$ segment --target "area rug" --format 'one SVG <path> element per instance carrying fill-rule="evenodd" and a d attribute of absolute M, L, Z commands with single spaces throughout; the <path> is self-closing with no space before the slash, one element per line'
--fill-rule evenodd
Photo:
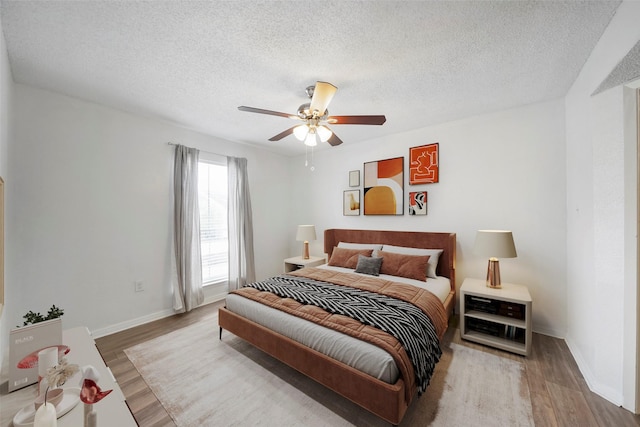
<path fill-rule="evenodd" d="M 184 328 L 127 349 L 125 353 L 179 427 L 204 426 L 388 426 L 386 422 L 281 363 L 228 332 L 224 332 L 222 340 L 218 340 L 218 326 L 214 318 Z M 426 392 L 415 399 L 400 426 L 530 426 L 534 425 L 525 369 L 522 363 L 453 343 L 449 337 L 442 341 L 443 354 Z"/>

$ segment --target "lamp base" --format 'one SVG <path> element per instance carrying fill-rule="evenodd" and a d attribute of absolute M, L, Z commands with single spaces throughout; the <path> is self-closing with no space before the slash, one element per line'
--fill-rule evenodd
<path fill-rule="evenodd" d="M 486 282 L 486 286 L 491 288 L 495 288 L 497 289 L 501 288 L 501 282 L 499 266 L 499 262 L 497 258 L 490 258 L 488 262 L 488 266 Z"/>
<path fill-rule="evenodd" d="M 308 241 L 304 241 L 303 246 L 303 254 L 302 258 L 306 260 L 309 259 L 310 259 L 309 250 L 309 243 Z"/>

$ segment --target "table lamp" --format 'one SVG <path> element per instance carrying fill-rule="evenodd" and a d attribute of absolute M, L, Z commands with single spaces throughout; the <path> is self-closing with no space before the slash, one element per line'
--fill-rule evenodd
<path fill-rule="evenodd" d="M 486 282 L 486 286 L 492 288 L 501 288 L 501 283 L 498 258 L 512 258 L 517 257 L 516 249 L 511 231 L 499 230 L 478 230 L 474 246 L 474 252 L 479 255 L 489 256 L 487 275 Z"/>
<path fill-rule="evenodd" d="M 309 253 L 309 240 L 316 240 L 316 233 L 314 225 L 299 225 L 297 231 L 296 241 L 303 241 L 303 254 L 302 258 L 306 260 L 310 258 Z"/>

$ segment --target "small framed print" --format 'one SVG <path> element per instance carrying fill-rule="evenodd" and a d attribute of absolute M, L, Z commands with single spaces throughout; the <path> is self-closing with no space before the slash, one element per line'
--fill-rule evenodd
<path fill-rule="evenodd" d="M 349 172 L 349 186 L 352 187 L 358 187 L 360 184 L 360 171 L 358 170 L 354 170 Z"/>
<path fill-rule="evenodd" d="M 439 182 L 439 142 L 431 144 L 410 148 L 409 181 L 410 185 L 437 183 Z"/>
<path fill-rule="evenodd" d="M 409 192 L 409 215 L 427 215 L 427 191 L 422 191 L 420 192 Z"/>
<path fill-rule="evenodd" d="M 360 190 L 346 190 L 343 194 L 343 216 L 360 216 Z"/>

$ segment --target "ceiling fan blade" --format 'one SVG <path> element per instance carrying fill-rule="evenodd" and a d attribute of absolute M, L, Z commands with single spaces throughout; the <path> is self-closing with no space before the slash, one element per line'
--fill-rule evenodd
<path fill-rule="evenodd" d="M 240 106 L 237 108 L 241 111 L 257 113 L 262 114 L 273 115 L 288 118 L 298 119 L 298 117 L 297 116 L 285 113 L 269 110 L 257 108 L 245 106 Z"/>
<path fill-rule="evenodd" d="M 269 137 L 269 141 L 278 141 L 289 135 L 290 135 L 294 132 L 292 131 L 298 126 L 294 126 L 270 138 Z"/>
<path fill-rule="evenodd" d="M 352 115 L 350 116 L 332 116 L 328 117 L 327 122 L 331 124 L 349 124 L 372 125 L 383 125 L 386 121 L 386 117 L 383 115 Z"/>
<path fill-rule="evenodd" d="M 339 137 L 338 138 L 334 132 L 332 135 L 327 141 L 331 146 L 336 146 L 342 144 L 343 142 Z"/>
<path fill-rule="evenodd" d="M 310 112 L 317 111 L 319 116 L 323 116 L 326 110 L 328 105 L 332 99 L 338 88 L 329 83 L 325 82 L 318 81 L 315 86 L 312 97 L 310 105 Z"/>

